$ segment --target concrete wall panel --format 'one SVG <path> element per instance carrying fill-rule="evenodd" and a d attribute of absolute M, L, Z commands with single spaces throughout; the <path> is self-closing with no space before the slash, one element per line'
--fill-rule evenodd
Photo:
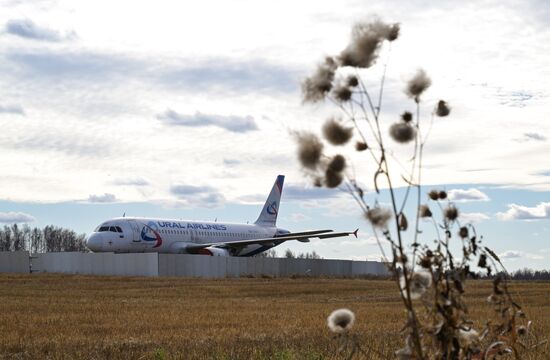
<path fill-rule="evenodd" d="M 26 251 L 18 251 L 16 252 L 0 252 L 0 272 L 21 273 L 30 273 L 30 264 L 29 253 Z"/>

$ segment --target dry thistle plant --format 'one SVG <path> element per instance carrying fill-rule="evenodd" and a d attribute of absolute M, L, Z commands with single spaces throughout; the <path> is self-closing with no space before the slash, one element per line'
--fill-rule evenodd
<path fill-rule="evenodd" d="M 366 81 L 370 68 L 375 65 L 381 51 L 386 50 L 389 56 L 391 44 L 399 37 L 400 24 L 388 24 L 375 19 L 354 25 L 350 42 L 339 55 L 327 57 L 318 66 L 313 75 L 305 80 L 302 85 L 304 103 L 328 101 L 338 108 L 341 117 L 331 117 L 321 126 L 322 138 L 311 132 L 297 132 L 293 134 L 298 146 L 298 158 L 303 170 L 316 186 L 342 189 L 351 195 L 363 212 L 368 222 L 396 282 L 396 290 L 400 296 L 407 315 L 402 332 L 404 346 L 388 356 L 373 348 L 363 349 L 349 331 L 355 316 L 347 309 L 336 310 L 328 319 L 329 328 L 336 333 L 340 349 L 348 358 L 368 353 L 371 358 L 425 359 L 490 359 L 504 357 L 520 358 L 544 353 L 546 346 L 535 335 L 519 304 L 514 301 L 509 291 L 507 274 L 497 255 L 484 245 L 472 225 L 459 223 L 459 209 L 448 199 L 445 191 L 434 189 L 423 195 L 421 183 L 423 150 L 434 119 L 449 116 L 452 107 L 443 99 L 434 104 L 425 104 L 421 98 L 431 84 L 431 80 L 424 70 L 420 70 L 406 83 L 405 92 L 415 110 L 390 115 L 397 120 L 384 125 L 381 113 L 387 61 L 375 91 L 370 90 Z M 490 275 L 495 274 L 492 291 L 487 300 L 494 308 L 494 314 L 485 319 L 472 319 L 465 300 L 467 278 L 477 277 L 474 271 L 476 266 Z M 365 195 L 367 190 L 358 180 L 350 165 L 350 160 L 340 154 L 327 156 L 326 149 L 352 144 L 352 138 L 356 139 L 354 147 L 375 170 L 372 185 L 376 200 L 370 204 Z M 395 159 L 396 163 L 408 164 L 391 174 L 389 157 L 395 158 L 391 145 L 392 141 L 398 146 L 410 148 L 411 156 L 401 162 Z M 434 229 L 434 246 L 419 242 L 421 219 Z M 386 206 L 379 201 L 381 180 L 386 182 L 390 205 Z M 399 197 L 393 184 L 399 175 L 406 183 L 404 195 Z M 421 109 L 432 108 L 427 130 L 421 120 Z M 407 216 L 403 210 L 415 193 L 414 214 Z M 387 134 L 382 130 L 384 126 L 390 126 Z M 387 257 L 385 247 L 391 249 Z"/>

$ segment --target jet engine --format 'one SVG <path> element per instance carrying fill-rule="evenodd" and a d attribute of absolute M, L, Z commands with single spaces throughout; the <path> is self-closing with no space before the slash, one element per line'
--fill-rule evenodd
<path fill-rule="evenodd" d="M 214 247 L 206 247 L 208 248 L 199 249 L 198 254 L 213 256 L 222 256 L 226 257 L 231 256 L 231 255 L 228 250 L 220 248 Z"/>

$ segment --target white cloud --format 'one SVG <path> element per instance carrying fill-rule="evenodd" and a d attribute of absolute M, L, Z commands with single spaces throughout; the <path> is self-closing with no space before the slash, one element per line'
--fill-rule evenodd
<path fill-rule="evenodd" d="M 111 203 L 116 201 L 117 200 L 115 195 L 110 193 L 105 193 L 102 195 L 89 195 L 88 202 L 95 203 Z"/>
<path fill-rule="evenodd" d="M 76 34 L 74 31 L 63 34 L 54 30 L 39 26 L 29 19 L 12 19 L 7 22 L 5 28 L 5 33 L 28 39 L 52 42 L 58 42 L 66 40 L 71 40 L 76 38 Z"/>
<path fill-rule="evenodd" d="M 34 222 L 35 218 L 32 216 L 28 214 L 20 212 L 0 212 L 0 223 L 21 223 Z"/>
<path fill-rule="evenodd" d="M 252 116 L 237 116 L 231 115 L 229 116 L 213 114 L 203 114 L 197 111 L 194 115 L 182 114 L 178 113 L 168 108 L 164 113 L 157 115 L 157 118 L 165 123 L 165 124 L 173 126 L 198 127 L 215 126 L 236 133 L 243 133 L 251 131 L 258 130 L 257 124 Z"/>
<path fill-rule="evenodd" d="M 516 204 L 508 204 L 508 211 L 497 213 L 497 217 L 501 220 L 507 221 L 512 220 L 535 220 L 546 219 L 550 218 L 550 202 L 542 202 L 537 205 L 533 207 L 529 207 Z"/>
<path fill-rule="evenodd" d="M 311 219 L 312 218 L 302 213 L 292 213 L 290 216 L 290 221 L 297 223 L 306 221 Z"/>
<path fill-rule="evenodd" d="M 509 250 L 497 255 L 499 256 L 499 258 L 506 260 L 513 260 L 522 258 L 534 260 L 541 260 L 545 258 L 541 255 L 529 253 L 523 251 L 513 250 Z"/>
<path fill-rule="evenodd" d="M 491 217 L 486 214 L 482 213 L 459 213 L 459 218 L 462 222 L 471 223 L 479 223 L 486 220 L 489 220 L 490 218 Z"/>
<path fill-rule="evenodd" d="M 350 246 L 359 247 L 366 246 L 377 245 L 377 242 L 375 237 L 371 236 L 358 236 L 360 237 L 356 239 L 354 238 L 350 238 L 349 240 L 345 240 L 340 243 L 344 246 Z"/>
<path fill-rule="evenodd" d="M 484 193 L 479 190 L 474 188 L 471 188 L 467 190 L 459 189 L 453 189 L 448 191 L 448 196 L 450 200 L 457 202 L 483 201 L 488 201 L 489 197 Z"/>

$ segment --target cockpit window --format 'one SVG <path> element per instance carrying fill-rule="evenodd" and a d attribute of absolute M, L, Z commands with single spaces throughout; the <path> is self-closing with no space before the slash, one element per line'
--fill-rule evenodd
<path fill-rule="evenodd" d="M 98 231 L 101 232 L 109 231 L 109 227 L 107 226 L 101 226 Z"/>
<path fill-rule="evenodd" d="M 116 226 L 111 226 L 109 229 L 110 232 L 117 232 L 116 228 L 114 227 Z"/>
<path fill-rule="evenodd" d="M 116 228 L 117 232 L 122 233 L 123 232 L 121 228 L 122 227 L 116 226 Z"/>

